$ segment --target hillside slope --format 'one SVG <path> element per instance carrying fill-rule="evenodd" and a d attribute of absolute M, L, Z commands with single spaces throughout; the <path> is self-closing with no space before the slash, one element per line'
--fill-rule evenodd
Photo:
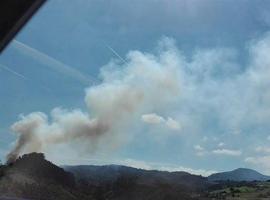
<path fill-rule="evenodd" d="M 169 184 L 180 185 L 188 187 L 192 187 L 194 189 L 204 188 L 207 183 L 207 179 L 201 176 L 195 175 L 185 172 L 172 172 L 153 170 L 147 170 L 139 169 L 131 167 L 118 165 L 106 165 L 102 166 L 88 165 L 81 165 L 77 166 L 64 166 L 63 168 L 68 171 L 74 174 L 77 179 L 86 180 L 89 182 L 96 183 L 113 182 L 117 181 L 120 177 L 131 177 L 136 178 L 137 182 L 145 184 L 154 184 L 158 182 Z"/>
<path fill-rule="evenodd" d="M 127 200 L 125 199 L 134 200 L 167 200 L 174 199 L 172 200 L 193 199 L 198 199 L 202 191 L 203 191 L 208 187 L 207 179 L 201 176 L 193 175 L 186 172 L 170 172 L 151 170 L 146 170 L 123 166 L 113 165 L 108 165 L 106 166 L 64 166 L 65 170 L 72 172 L 75 176 L 81 188 L 84 188 L 84 190 L 91 191 L 95 198 L 100 199 Z"/>
<path fill-rule="evenodd" d="M 0 188 L 0 198 L 15 197 L 23 198 L 28 199 L 52 200 L 63 199 L 72 200 L 76 199 L 72 193 L 73 189 L 75 186 L 75 180 L 73 174 L 65 171 L 61 168 L 46 160 L 45 159 L 43 154 L 39 153 L 30 153 L 32 154 L 25 155 L 16 160 L 15 162 L 6 166 L 1 166 Z"/>
<path fill-rule="evenodd" d="M 238 169 L 231 171 L 227 172 L 223 172 L 210 175 L 208 178 L 209 181 L 228 181 L 226 180 L 235 181 L 265 181 L 270 180 L 270 177 L 262 174 L 254 170 L 245 168 L 238 168 Z"/>
<path fill-rule="evenodd" d="M 186 172 L 171 172 L 152 170 L 145 170 L 124 166 L 114 165 L 98 166 L 88 165 L 59 167 L 50 162 L 45 159 L 43 154 L 39 153 L 32 153 L 22 156 L 10 165 L 4 165 L 0 167 L 0 199 L 29 200 L 102 200 L 175 200 L 207 200 L 214 196 L 218 196 L 220 191 L 226 191 L 227 195 L 233 193 L 226 189 L 235 187 L 237 192 L 249 186 L 252 190 L 262 189 L 255 184 L 260 182 L 251 182 L 255 180 L 264 181 L 270 178 L 253 170 L 241 168 L 228 172 L 214 174 L 208 177 L 209 178 L 190 174 Z"/>
<path fill-rule="evenodd" d="M 11 199 L 52 200 L 124 200 L 128 199 L 131 200 L 180 200 L 184 199 L 189 200 L 196 199 L 207 186 L 207 179 L 203 177 L 194 175 L 184 172 L 172 172 L 150 171 L 128 167 L 115 165 L 103 166 L 81 166 L 65 167 L 65 170 L 46 160 L 43 154 L 37 153 L 32 153 L 23 156 L 10 165 L 5 165 L 0 168 L 0 199 L 13 198 Z"/>

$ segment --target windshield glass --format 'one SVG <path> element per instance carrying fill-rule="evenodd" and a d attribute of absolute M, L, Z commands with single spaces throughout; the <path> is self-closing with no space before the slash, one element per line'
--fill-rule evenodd
<path fill-rule="evenodd" d="M 0 56 L 0 155 L 3 162 L 12 161 L 22 154 L 34 152 L 43 152 L 48 160 L 58 164 L 117 164 L 146 169 L 155 169 L 173 171 L 186 171 L 196 174 L 208 175 L 214 172 L 231 170 L 240 167 L 249 167 L 270 175 L 270 127 L 269 123 L 270 111 L 270 56 L 270 36 L 268 32 L 270 23 L 269 1 L 259 1 L 167 0 L 145 0 L 129 1 L 125 0 L 107 1 L 103 0 L 75 1 L 53 0 L 46 3 L 15 38 Z"/>

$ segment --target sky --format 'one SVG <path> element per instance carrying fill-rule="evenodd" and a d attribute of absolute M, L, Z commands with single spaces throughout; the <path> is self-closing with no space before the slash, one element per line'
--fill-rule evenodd
<path fill-rule="evenodd" d="M 0 158 L 4 162 L 7 154 L 12 155 L 37 151 L 44 152 L 48 159 L 58 164 L 122 164 L 147 169 L 156 169 L 174 171 L 182 170 L 197 174 L 207 175 L 215 172 L 231 170 L 240 167 L 252 168 L 270 176 L 270 89 L 270 59 L 268 55 L 270 51 L 270 2 L 266 0 L 249 1 L 245 0 L 146 0 L 80 0 L 74 1 L 52 0 L 47 2 L 15 38 L 0 56 Z"/>

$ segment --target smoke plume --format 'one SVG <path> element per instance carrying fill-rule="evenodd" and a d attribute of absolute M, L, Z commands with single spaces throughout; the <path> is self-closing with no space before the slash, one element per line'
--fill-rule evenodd
<path fill-rule="evenodd" d="M 126 60 L 128 61 L 119 66 L 119 61 L 114 60 L 102 68 L 100 74 L 102 81 L 99 85 L 93 86 L 86 89 L 85 102 L 89 111 L 85 112 L 79 109 L 71 110 L 67 110 L 60 108 L 54 108 L 49 116 L 41 112 L 36 112 L 25 115 L 21 115 L 19 120 L 11 126 L 11 130 L 17 134 L 18 138 L 14 147 L 7 156 L 7 163 L 13 162 L 22 153 L 39 152 L 54 145 L 76 142 L 83 142 L 91 152 L 98 149 L 100 143 L 104 138 L 109 137 L 113 144 L 119 137 L 115 136 L 124 129 L 132 120 L 135 116 L 147 112 L 153 111 L 157 108 L 169 102 L 172 96 L 177 96 L 179 93 L 180 73 L 176 68 L 179 63 L 177 63 L 176 54 L 172 40 L 166 39 L 162 42 L 159 56 L 144 54 L 137 51 L 133 51 L 128 54 Z"/>

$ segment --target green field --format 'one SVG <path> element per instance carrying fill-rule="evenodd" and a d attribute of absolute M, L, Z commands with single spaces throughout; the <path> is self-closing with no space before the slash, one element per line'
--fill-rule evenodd
<path fill-rule="evenodd" d="M 255 182 L 251 184 L 249 183 L 247 184 L 243 183 L 242 185 L 236 186 L 230 186 L 224 187 L 221 189 L 213 190 L 208 193 L 208 197 L 213 200 L 217 199 L 232 200 L 270 200 L 270 182 Z"/>

